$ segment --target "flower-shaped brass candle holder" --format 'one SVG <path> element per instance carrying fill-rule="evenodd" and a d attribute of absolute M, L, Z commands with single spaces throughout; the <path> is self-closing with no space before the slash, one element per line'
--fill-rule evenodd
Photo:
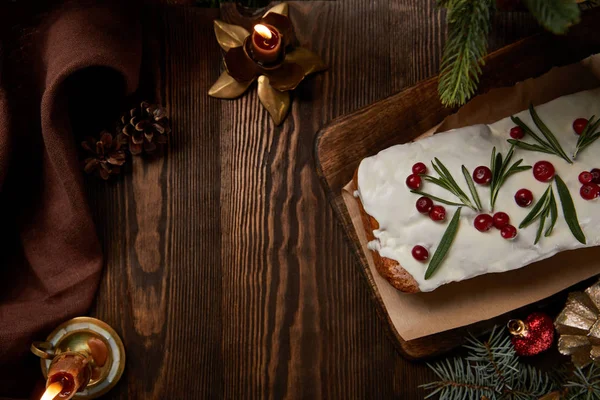
<path fill-rule="evenodd" d="M 123 344 L 117 333 L 107 324 L 99 320 L 88 317 L 79 317 L 70 320 L 60 325 L 50 334 L 45 342 L 34 342 L 31 346 L 31 351 L 37 356 L 41 358 L 41 369 L 46 380 L 46 391 L 41 399 L 93 399 L 103 395 L 116 385 L 123 373 L 125 365 L 125 352 Z"/>
<path fill-rule="evenodd" d="M 207 93 L 215 98 L 230 99 L 237 98 L 245 92 L 255 80 L 258 80 L 258 95 L 262 104 L 268 111 L 277 126 L 282 123 L 290 107 L 290 94 L 307 75 L 323 70 L 327 68 L 319 56 L 306 48 L 295 46 L 296 40 L 293 26 L 288 16 L 288 3 L 281 3 L 266 12 L 255 24 L 252 34 L 242 26 L 228 24 L 219 20 L 214 21 L 215 36 L 225 53 L 224 60 L 225 70 Z"/>

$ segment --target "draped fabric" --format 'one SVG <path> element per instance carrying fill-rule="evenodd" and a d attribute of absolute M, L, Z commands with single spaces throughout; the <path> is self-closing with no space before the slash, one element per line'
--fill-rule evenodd
<path fill-rule="evenodd" d="M 100 245 L 86 200 L 79 151 L 79 135 L 95 135 L 94 128 L 107 112 L 138 87 L 142 43 L 140 24 L 121 2 L 94 2 L 45 5 L 46 9 L 35 15 L 31 2 L 18 0 L 0 5 L 0 229 L 0 398 L 27 398 L 36 384 L 40 386 L 39 360 L 28 351 L 31 340 L 43 340 L 50 330 L 69 318 L 85 314 L 91 306 L 99 282 L 103 262 Z"/>

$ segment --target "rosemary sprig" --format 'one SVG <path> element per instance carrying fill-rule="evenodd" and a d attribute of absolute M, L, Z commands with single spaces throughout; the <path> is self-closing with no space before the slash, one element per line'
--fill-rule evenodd
<path fill-rule="evenodd" d="M 490 164 L 490 169 L 492 172 L 492 179 L 490 185 L 490 204 L 492 211 L 493 211 L 498 194 L 501 187 L 508 177 L 516 173 L 525 171 L 531 169 L 531 166 L 521 166 L 523 158 L 510 165 L 514 152 L 514 145 L 512 145 L 504 160 L 501 153 L 497 153 L 495 146 L 493 149 Z"/>
<path fill-rule="evenodd" d="M 541 133 L 543 137 L 537 135 L 518 117 L 511 116 L 511 120 L 520 127 L 536 141 L 540 145 L 531 144 L 515 140 L 509 139 L 508 142 L 524 150 L 535 151 L 556 155 L 562 158 L 571 165 L 573 162 L 567 155 L 553 133 L 550 130 L 541 119 L 535 110 L 532 104 L 529 105 L 529 111 L 533 121 L 536 126 Z"/>
<path fill-rule="evenodd" d="M 480 198 L 477 191 L 475 184 L 467 168 L 463 165 L 462 164 L 461 170 L 462 168 L 463 175 L 466 181 L 469 188 L 469 190 L 474 201 L 478 209 L 478 210 L 482 210 L 483 207 L 482 207 Z"/>
<path fill-rule="evenodd" d="M 437 270 L 440 266 L 451 246 L 459 228 L 460 216 L 462 207 L 459 207 L 456 211 L 447 228 L 433 256 L 425 273 L 425 279 L 429 279 Z"/>
<path fill-rule="evenodd" d="M 588 123 L 579 137 L 576 146 L 576 148 L 573 155 L 573 159 L 576 159 L 578 153 L 585 149 L 599 138 L 600 138 L 600 132 L 595 132 L 600 124 L 600 119 L 594 121 L 595 117 L 596 116 L 592 116 L 588 121 Z"/>
<path fill-rule="evenodd" d="M 558 218 L 558 212 L 557 203 L 551 183 L 544 193 L 528 214 L 519 225 L 519 230 L 527 227 L 539 219 L 539 224 L 534 244 L 538 243 L 541 237 L 545 224 L 547 218 L 550 218 L 550 223 L 544 234 L 545 237 L 550 236 L 554 228 Z M 575 238 L 584 245 L 586 242 L 586 238 L 579 224 L 573 201 L 569 191 L 566 185 L 559 175 L 555 175 L 556 186 L 561 203 L 565 220 Z"/>
<path fill-rule="evenodd" d="M 464 206 L 464 204 L 460 203 L 458 203 L 443 199 L 432 195 L 418 190 L 411 190 L 411 193 L 417 194 L 423 196 L 428 197 L 432 200 L 436 201 L 443 204 L 454 206 Z"/>
<path fill-rule="evenodd" d="M 556 222 L 557 215 L 555 211 L 553 211 L 552 204 L 553 194 L 552 185 L 549 185 L 547 189 L 542 196 L 523 220 L 519 226 L 519 230 L 525 228 L 534 222 L 539 219 L 539 224 L 534 243 L 537 244 L 541 238 L 542 233 L 545 225 L 546 219 L 550 216 L 551 219 L 550 226 L 546 231 L 544 237 L 549 237 Z M 556 205 L 555 201 L 553 205 Z"/>
<path fill-rule="evenodd" d="M 467 182 L 475 203 L 472 202 L 468 196 L 460 187 L 447 168 L 437 157 L 432 162 L 433 169 L 438 173 L 439 178 L 428 175 L 421 175 L 422 179 L 441 187 L 456 196 L 460 200 L 460 204 L 446 200 L 441 199 L 421 191 L 412 191 L 415 193 L 426 196 L 446 204 L 453 205 L 459 205 L 468 207 L 476 211 L 482 211 L 481 203 L 472 180 L 470 184 L 466 176 Z M 470 185 L 473 184 L 473 189 Z M 467 169 L 463 166 L 465 170 Z"/>
<path fill-rule="evenodd" d="M 580 226 L 574 204 L 568 188 L 562 179 L 556 174 L 555 180 L 565 219 L 574 237 L 582 244 L 586 244 L 586 238 Z"/>

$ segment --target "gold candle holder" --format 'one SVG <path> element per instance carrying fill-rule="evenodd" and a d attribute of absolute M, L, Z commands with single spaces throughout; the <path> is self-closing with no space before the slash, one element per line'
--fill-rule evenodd
<path fill-rule="evenodd" d="M 89 317 L 78 317 L 67 321 L 56 328 L 47 338 L 45 342 L 33 342 L 30 350 L 37 356 L 41 358 L 41 367 L 46 383 L 46 387 L 55 393 L 51 395 L 50 399 L 93 399 L 103 395 L 115 386 L 124 372 L 126 358 L 123 343 L 117 333 L 107 324 L 97 319 Z M 55 388 L 60 388 L 58 393 Z"/>

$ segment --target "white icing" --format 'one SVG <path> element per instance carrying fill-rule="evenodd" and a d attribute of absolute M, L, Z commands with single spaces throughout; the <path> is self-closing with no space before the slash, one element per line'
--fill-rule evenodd
<path fill-rule="evenodd" d="M 358 190 L 356 190 L 353 192 L 353 196 L 356 198 L 358 198 L 360 194 Z"/>
<path fill-rule="evenodd" d="M 358 173 L 358 190 L 365 210 L 379 222 L 380 229 L 373 231 L 379 242 L 379 253 L 383 256 L 398 261 L 417 281 L 421 291 L 431 291 L 446 283 L 468 279 L 482 274 L 501 272 L 520 268 L 536 261 L 551 257 L 559 251 L 600 245 L 600 200 L 586 201 L 579 194 L 578 174 L 582 171 L 600 167 L 600 140 L 582 151 L 572 165 L 554 155 L 516 149 L 513 161 L 524 159 L 523 165 L 532 165 L 541 160 L 550 161 L 569 189 L 575 205 L 581 227 L 587 237 L 587 245 L 583 245 L 574 238 L 564 219 L 555 183 L 553 187 L 558 204 L 559 217 L 551 237 L 542 237 L 538 245 L 533 245 L 538 222 L 520 230 L 515 240 L 504 240 L 496 228 L 482 234 L 473 227 L 473 218 L 477 213 L 466 207 L 462 209 L 460 226 L 455 240 L 442 265 L 429 280 L 423 279 L 427 264 L 415 260 L 410 253 L 414 245 L 420 244 L 427 247 L 431 257 L 457 207 L 445 206 L 447 214 L 445 223 L 436 223 L 416 210 L 415 203 L 419 196 L 410 192 L 405 183 L 413 164 L 420 161 L 427 164 L 429 174 L 436 176 L 429 162 L 437 156 L 448 168 L 465 193 L 469 192 L 461 172 L 461 165 L 465 165 L 471 173 L 479 165 L 489 166 L 493 146 L 505 156 L 510 146 L 507 142 L 509 131 L 515 125 L 509 117 L 489 125 L 478 125 L 446 132 L 408 144 L 394 146 L 362 161 Z M 576 118 L 600 115 L 600 88 L 563 97 L 535 108 L 538 114 L 557 138 L 568 155 L 572 155 L 577 139 L 572 129 L 572 123 Z M 530 170 L 509 177 L 500 190 L 494 212 L 503 211 L 509 214 L 512 225 L 518 226 L 531 209 L 517 206 L 513 197 L 518 189 L 527 188 L 533 192 L 535 204 L 549 184 L 537 181 Z M 453 195 L 436 185 L 424 182 L 422 190 L 435 196 L 457 202 Z M 485 212 L 490 213 L 489 198 L 490 188 L 476 184 Z M 527 110 L 517 114 L 528 126 L 538 132 Z M 532 143 L 532 139 L 526 136 L 523 140 Z"/>

